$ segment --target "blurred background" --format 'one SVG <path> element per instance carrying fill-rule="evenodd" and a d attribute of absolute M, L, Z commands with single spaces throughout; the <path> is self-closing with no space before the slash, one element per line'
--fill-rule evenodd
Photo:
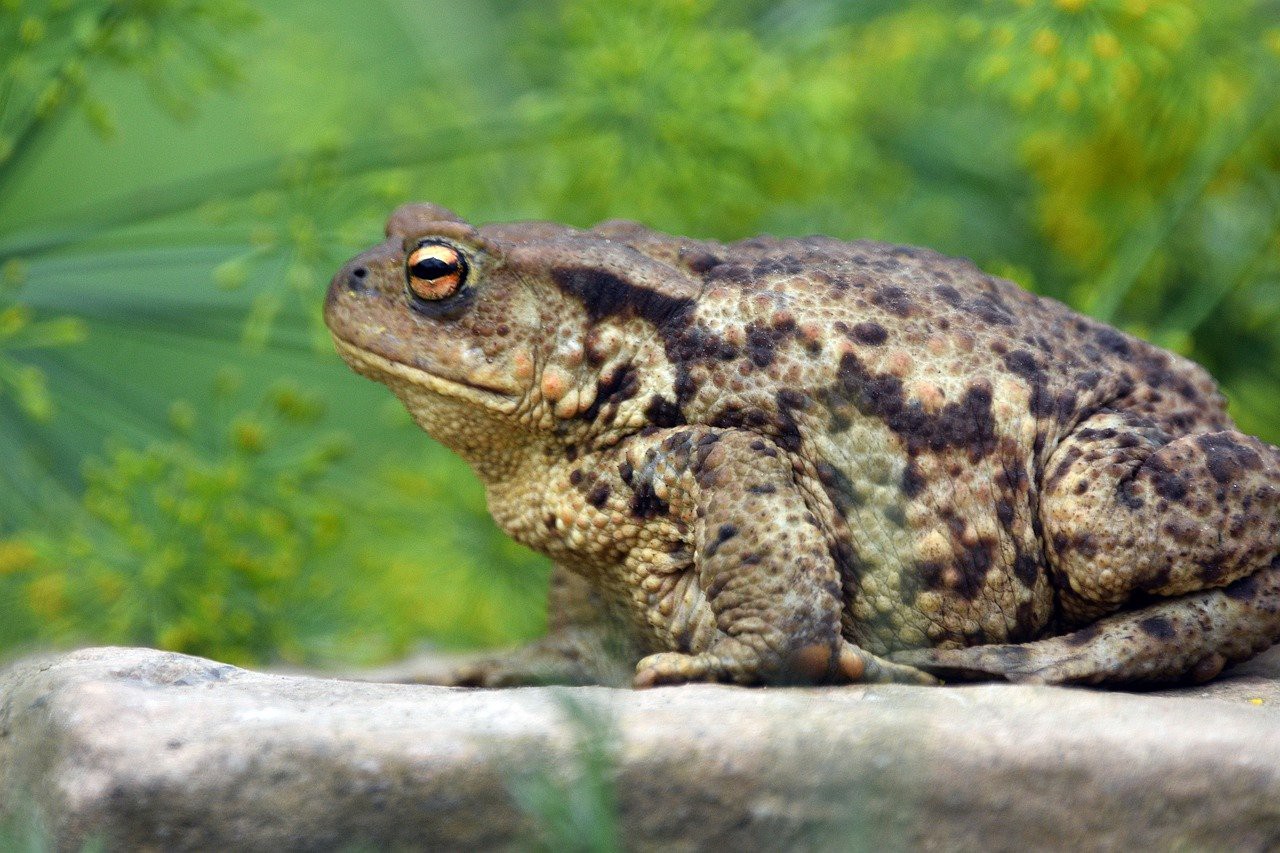
<path fill-rule="evenodd" d="M 621 216 L 680 234 L 731 239 L 764 232 L 877 238 L 937 247 L 1204 363 L 1221 379 L 1243 429 L 1280 443 L 1280 5 L 1277 0 L 774 1 L 623 0 L 0 0 L 0 654 L 82 643 L 146 644 L 241 663 L 367 664 L 396 657 L 424 642 L 456 647 L 517 641 L 542 631 L 546 561 L 506 541 L 487 518 L 482 491 L 466 468 L 418 432 L 385 389 L 353 375 L 337 360 L 319 317 L 325 283 L 342 260 L 380 238 L 384 216 L 402 200 L 435 200 L 476 221 L 543 217 L 582 226 Z"/>

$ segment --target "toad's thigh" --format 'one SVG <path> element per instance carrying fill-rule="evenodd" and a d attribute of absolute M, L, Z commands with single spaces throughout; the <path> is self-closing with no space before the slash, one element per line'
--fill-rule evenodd
<path fill-rule="evenodd" d="M 1041 511 L 1050 562 L 1068 617 L 1083 621 L 1117 608 L 1138 592 L 1166 597 L 1226 585 L 1269 565 L 1280 549 L 1280 450 L 1233 430 L 1172 438 L 1149 420 L 1121 412 L 1103 412 L 1083 422 L 1055 451 L 1046 469 Z"/>

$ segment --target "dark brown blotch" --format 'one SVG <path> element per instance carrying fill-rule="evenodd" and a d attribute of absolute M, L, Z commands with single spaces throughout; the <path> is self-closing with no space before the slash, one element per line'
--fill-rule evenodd
<path fill-rule="evenodd" d="M 1163 467 L 1153 466 L 1151 477 L 1154 489 L 1159 496 L 1170 502 L 1179 502 L 1187 496 L 1189 490 L 1187 479 L 1182 475 Z"/>
<path fill-rule="evenodd" d="M 909 498 L 915 498 L 922 492 L 926 484 L 926 480 L 920 471 L 914 459 L 910 459 L 902 474 L 901 487 L 904 494 Z"/>
<path fill-rule="evenodd" d="M 709 252 L 696 249 L 682 249 L 679 254 L 679 259 L 689 270 L 698 274 L 704 274 L 713 268 L 721 264 L 722 260 L 717 256 Z"/>
<path fill-rule="evenodd" d="M 962 309 L 977 318 L 989 324 L 996 325 L 1014 325 L 1014 318 L 1007 309 L 988 296 L 979 296 L 961 305 Z"/>
<path fill-rule="evenodd" d="M 946 403 L 937 413 L 926 412 L 920 401 L 906 397 L 901 379 L 894 376 L 869 373 L 853 353 L 842 355 L 837 378 L 837 387 L 830 394 L 851 400 L 863 414 L 879 418 L 904 441 L 911 455 L 926 451 L 937 453 L 950 448 L 965 449 L 973 462 L 990 455 L 996 448 L 995 422 L 992 412 L 992 389 L 984 380 L 970 385 L 959 400 Z"/>
<path fill-rule="evenodd" d="M 1020 551 L 1015 558 L 1013 569 L 1014 575 L 1023 586 L 1033 590 L 1041 574 L 1043 563 L 1039 556 L 1026 553 Z"/>
<path fill-rule="evenodd" d="M 859 322 L 850 329 L 849 336 L 852 340 L 865 345 L 876 346 L 884 344 L 888 337 L 887 330 L 878 323 L 870 322 Z"/>
<path fill-rule="evenodd" d="M 1131 347 L 1124 335 L 1109 326 L 1102 325 L 1096 328 L 1094 335 L 1096 341 L 1106 350 L 1116 355 L 1127 358 L 1131 355 Z"/>
<path fill-rule="evenodd" d="M 1010 371 L 1029 380 L 1039 379 L 1042 369 L 1040 363 L 1031 353 L 1023 349 L 1016 349 L 1004 356 L 1004 363 Z"/>
<path fill-rule="evenodd" d="M 608 317 L 633 315 L 647 320 L 657 326 L 662 326 L 692 307 L 693 299 L 678 297 L 637 285 L 608 270 L 592 267 L 553 267 L 550 271 L 551 278 L 558 287 L 580 299 L 593 323 Z"/>
<path fill-rule="evenodd" d="M 1199 436 L 1195 441 L 1205 454 L 1206 464 L 1211 475 L 1218 484 L 1226 484 L 1238 479 L 1246 471 L 1262 469 L 1262 459 L 1253 448 L 1240 443 L 1227 433 L 1216 433 Z"/>
<path fill-rule="evenodd" d="M 611 489 L 606 483 L 597 483 L 589 492 L 587 496 L 588 503 L 597 508 L 602 508 L 607 502 L 611 494 Z"/>
<path fill-rule="evenodd" d="M 1073 647 L 1080 647 L 1088 644 L 1102 634 L 1102 630 L 1097 624 L 1093 624 L 1074 632 L 1062 638 L 1066 644 Z"/>
<path fill-rule="evenodd" d="M 904 288 L 894 285 L 878 288 L 871 296 L 871 302 L 881 308 L 899 317 L 905 318 L 911 316 L 914 309 L 914 304 Z"/>
<path fill-rule="evenodd" d="M 934 291 L 944 302 L 953 307 L 959 307 L 962 301 L 962 297 L 959 291 L 954 287 L 947 284 L 935 286 Z"/>
<path fill-rule="evenodd" d="M 1153 638 L 1161 640 L 1172 640 L 1176 634 L 1175 629 L 1167 617 L 1160 615 L 1154 615 L 1137 621 L 1137 626 L 1142 632 Z"/>
<path fill-rule="evenodd" d="M 651 482 L 642 480 L 632 485 L 633 495 L 630 507 L 632 515 L 640 519 L 649 519 L 667 514 L 669 510 L 669 503 L 656 495 Z"/>
<path fill-rule="evenodd" d="M 732 524 L 722 524 L 717 530 L 715 536 L 707 545 L 704 550 L 704 556 L 708 558 L 715 556 L 721 546 L 728 541 L 738 535 L 739 531 L 738 527 Z"/>
<path fill-rule="evenodd" d="M 1037 638 L 1042 627 L 1034 601 L 1028 600 L 1019 604 L 1015 611 L 1015 622 L 1010 632 L 1009 641 L 1014 642 L 1026 642 Z"/>
<path fill-rule="evenodd" d="M 644 413 L 650 424 L 662 427 L 671 427 L 684 425 L 686 421 L 682 410 L 676 402 L 670 400 L 659 394 L 655 394 L 650 400 Z"/>
<path fill-rule="evenodd" d="M 973 601 L 979 596 L 985 585 L 986 579 L 995 564 L 998 545 L 993 539 L 981 538 L 972 547 L 966 547 L 957 558 L 956 563 L 958 581 L 951 590 L 965 601 Z"/>
<path fill-rule="evenodd" d="M 773 363 L 775 357 L 774 344 L 775 339 L 771 331 L 761 323 L 751 322 L 746 327 L 746 352 L 751 361 L 758 367 L 764 368 Z"/>
<path fill-rule="evenodd" d="M 577 418 L 588 421 L 595 421 L 604 410 L 610 415 L 616 414 L 618 406 L 638 393 L 640 386 L 639 372 L 630 364 L 624 364 L 615 368 L 598 380 L 596 397 L 587 408 L 578 413 Z"/>

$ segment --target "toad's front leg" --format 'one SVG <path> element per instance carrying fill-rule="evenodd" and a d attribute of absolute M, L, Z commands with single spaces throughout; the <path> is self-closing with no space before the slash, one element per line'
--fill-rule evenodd
<path fill-rule="evenodd" d="M 670 650 L 649 655 L 638 662 L 634 684 L 641 687 L 699 681 L 742 683 L 825 683 L 886 681 L 936 683 L 932 677 L 916 669 L 878 658 L 840 636 L 841 582 L 827 542 L 795 481 L 791 461 L 775 444 L 753 433 L 686 427 L 648 438 L 649 447 L 633 449 L 626 477 L 637 507 L 676 519 L 692 561 L 683 572 L 655 580 L 640 566 L 632 566 L 647 593 L 634 599 L 645 609 L 644 617 Z M 638 548 L 630 559 L 645 560 L 645 548 Z"/>

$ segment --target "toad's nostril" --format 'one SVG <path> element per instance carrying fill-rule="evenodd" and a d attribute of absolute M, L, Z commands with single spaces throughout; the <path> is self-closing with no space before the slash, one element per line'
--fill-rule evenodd
<path fill-rule="evenodd" d="M 348 290 L 355 292 L 362 292 L 368 289 L 365 283 L 368 273 L 367 267 L 360 266 L 352 269 L 348 274 L 346 282 Z"/>

